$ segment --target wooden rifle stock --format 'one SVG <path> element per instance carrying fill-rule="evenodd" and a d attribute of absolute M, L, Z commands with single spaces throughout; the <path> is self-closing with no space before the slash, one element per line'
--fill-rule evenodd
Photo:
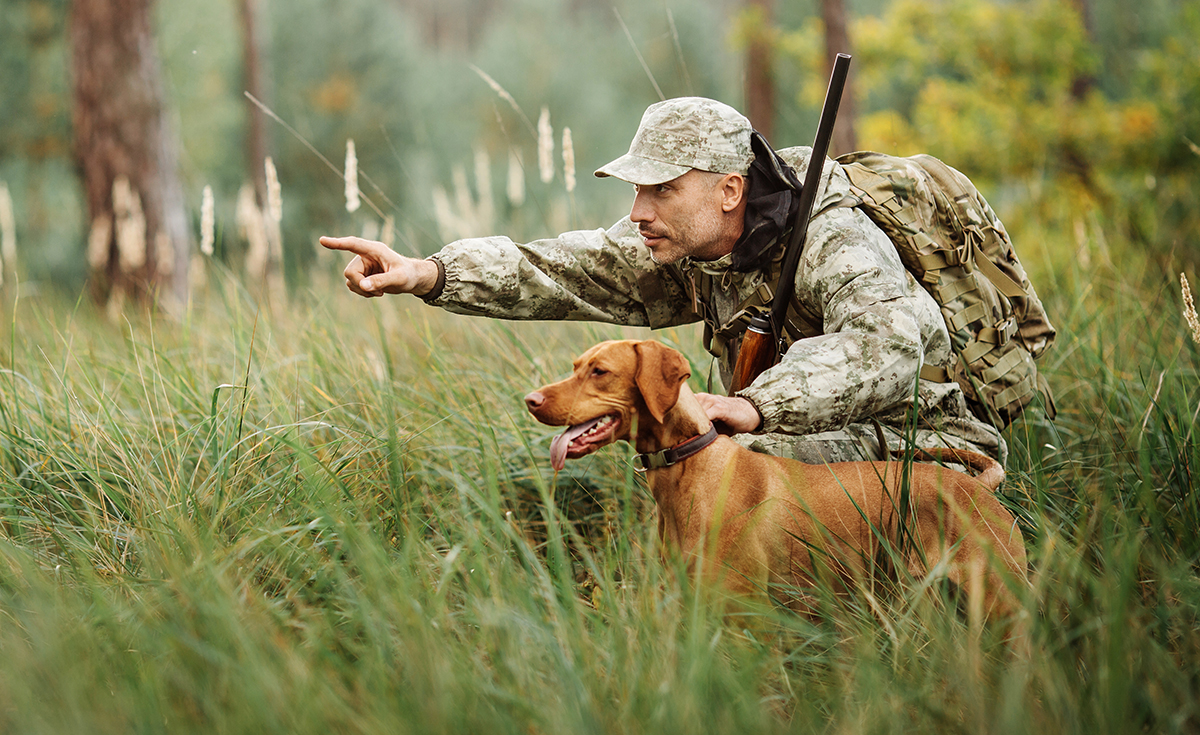
<path fill-rule="evenodd" d="M 779 354 L 769 320 L 765 316 L 755 315 L 742 338 L 737 362 L 732 377 L 730 395 L 747 386 L 763 372 L 774 365 Z"/>
<path fill-rule="evenodd" d="M 729 390 L 731 396 L 748 386 L 763 372 L 776 364 L 784 351 L 783 332 L 789 306 L 795 291 L 795 276 L 806 239 L 807 230 L 847 75 L 851 57 L 846 54 L 838 54 L 835 61 L 800 195 L 799 205 L 787 244 L 781 273 L 773 298 L 769 319 L 760 314 L 753 317 L 743 337 Z"/>

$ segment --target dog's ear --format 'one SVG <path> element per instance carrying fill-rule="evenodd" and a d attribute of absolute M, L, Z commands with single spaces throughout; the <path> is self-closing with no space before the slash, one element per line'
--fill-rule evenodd
<path fill-rule="evenodd" d="M 638 360 L 636 384 L 648 409 L 655 420 L 661 423 L 666 413 L 678 401 L 681 385 L 691 376 L 689 364 L 682 354 L 657 342 L 649 341 L 641 341 L 633 344 Z"/>

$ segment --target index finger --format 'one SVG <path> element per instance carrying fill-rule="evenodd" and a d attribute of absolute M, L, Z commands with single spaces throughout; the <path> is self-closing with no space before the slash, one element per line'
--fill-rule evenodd
<path fill-rule="evenodd" d="M 377 256 L 386 246 L 381 243 L 353 236 L 343 237 L 335 237 L 323 236 L 318 239 L 320 244 L 328 249 L 352 252 L 358 255 Z"/>

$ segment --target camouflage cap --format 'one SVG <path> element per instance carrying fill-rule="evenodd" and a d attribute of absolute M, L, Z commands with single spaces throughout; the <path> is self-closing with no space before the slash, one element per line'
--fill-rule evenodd
<path fill-rule="evenodd" d="M 747 118 L 728 105 L 711 99 L 696 97 L 682 97 L 653 104 L 645 112 L 627 154 L 598 169 L 594 174 L 598 177 L 610 176 L 638 185 L 653 185 L 672 180 L 692 169 L 721 173 L 746 174 L 753 157 L 750 142 L 751 124 Z"/>

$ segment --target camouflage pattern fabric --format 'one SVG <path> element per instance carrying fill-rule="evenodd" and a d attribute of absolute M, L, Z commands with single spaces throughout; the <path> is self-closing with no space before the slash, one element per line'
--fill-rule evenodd
<path fill-rule="evenodd" d="M 694 168 L 702 171 L 746 174 L 754 157 L 750 144 L 749 121 L 732 107 L 711 99 L 695 97 L 672 98 L 652 105 L 644 114 L 627 154 L 598 169 L 594 174 L 599 177 L 612 176 L 636 185 L 653 185 L 673 180 Z"/>
<path fill-rule="evenodd" d="M 1005 459 L 1003 445 L 996 445 L 994 437 L 979 434 L 978 441 L 972 442 L 960 436 L 943 431 L 919 429 L 914 432 L 902 433 L 896 428 L 883 426 L 884 437 L 889 453 L 880 450 L 878 429 L 872 424 L 854 423 L 838 431 L 816 433 L 799 437 L 783 433 L 737 435 L 732 438 L 741 445 L 756 452 L 788 457 L 811 464 L 857 461 L 878 461 L 896 457 L 891 452 L 900 452 L 907 442 L 905 437 L 912 437 L 911 446 L 921 448 L 944 447 L 974 451 Z M 968 435 L 972 434 L 970 427 L 963 427 Z"/>
<path fill-rule="evenodd" d="M 756 435 L 765 447 L 771 434 L 791 437 L 792 449 L 772 439 L 770 451 L 803 458 L 794 445 L 796 437 L 841 431 L 872 417 L 902 436 L 914 399 L 919 402 L 920 430 L 944 438 L 939 444 L 972 448 L 1004 461 L 1007 450 L 999 431 L 971 415 L 958 384 L 917 380 L 921 364 L 946 365 L 951 359 L 950 339 L 936 303 L 906 270 L 889 238 L 859 210 L 841 205 L 849 194 L 849 183 L 839 164 L 826 160 L 805 249 L 796 278 L 796 297 L 808 313 L 819 315 L 819 335 L 795 341 L 783 359 L 739 394 L 758 406 L 764 421 Z M 653 263 L 634 225 L 627 216 L 607 230 L 577 231 L 523 245 L 502 237 L 460 240 L 433 256 L 446 272 L 443 291 L 428 302 L 456 313 L 522 320 L 585 320 L 658 328 L 699 321 L 694 278 L 702 269 L 715 284 L 701 309 L 715 325 L 726 323 L 766 279 L 762 272 L 738 273 L 730 268 L 731 256 L 705 263 L 686 258 L 664 267 Z M 779 151 L 802 179 L 810 149 L 799 147 Z M 732 349 L 718 359 L 726 383 L 732 370 Z"/>

